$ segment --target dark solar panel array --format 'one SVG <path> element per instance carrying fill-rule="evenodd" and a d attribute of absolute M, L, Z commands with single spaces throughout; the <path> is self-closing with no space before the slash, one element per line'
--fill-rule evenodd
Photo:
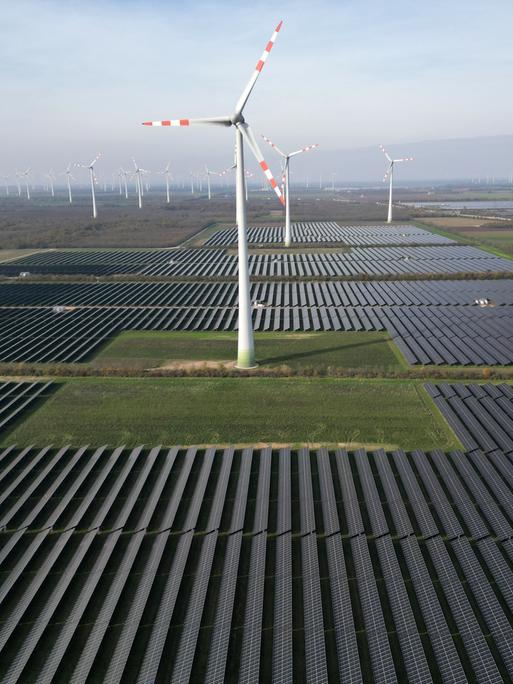
<path fill-rule="evenodd" d="M 251 300 L 269 307 L 333 307 L 340 308 L 361 306 L 378 307 L 413 306 L 470 306 L 478 308 L 475 304 L 476 299 L 483 297 L 490 299 L 496 307 L 513 304 L 513 281 L 508 280 L 454 281 L 379 281 L 299 282 L 253 283 L 250 287 Z M 3 307 L 72 307 L 68 313 L 74 308 L 113 307 L 193 307 L 235 306 L 238 300 L 237 283 L 180 282 L 175 283 L 50 283 L 0 284 L 0 299 Z"/>
<path fill-rule="evenodd" d="M 401 246 L 384 246 L 354 247 L 345 251 L 291 253 L 285 252 L 250 254 L 248 259 L 250 275 L 256 278 L 329 278 L 344 277 L 443 274 L 502 272 L 512 272 L 513 262 L 471 246 L 452 244 L 415 246 L 406 244 Z M 15 261 L 0 264 L 0 276 L 18 276 L 23 272 L 33 275 L 88 275 L 105 276 L 117 274 L 139 274 L 144 276 L 206 279 L 235 278 L 238 271 L 238 258 L 224 249 L 179 248 L 170 250 L 150 250 L 137 252 L 119 251 L 51 251 L 28 256 Z"/>
<path fill-rule="evenodd" d="M 83 250 L 47 250 L 30 254 L 8 262 L 0 264 L 0 275 L 18 276 L 20 272 L 28 272 L 33 274 L 92 275 L 109 275 L 123 273 L 139 273 L 146 265 L 160 263 L 168 263 L 174 253 L 174 249 L 164 250 L 108 250 L 87 249 Z"/>
<path fill-rule="evenodd" d="M 340 225 L 332 221 L 325 222 L 298 222 L 292 223 L 291 228 L 292 241 L 299 244 L 308 244 L 331 243 L 337 242 L 355 246 L 375 245 L 438 244 L 452 244 L 453 240 L 430 232 L 409 224 L 355 225 Z M 284 231 L 282 227 L 274 226 L 267 227 L 248 227 L 248 244 L 278 244 L 284 242 Z M 204 243 L 209 246 L 225 246 L 235 244 L 237 240 L 237 228 L 229 228 L 215 233 Z"/>
<path fill-rule="evenodd" d="M 331 673 L 341 681 L 412 682 L 507 682 L 513 679 L 513 499 L 512 458 L 502 453 L 383 452 L 308 450 L 163 449 L 53 448 L 19 450 L 11 446 L 0 452 L 0 606 L 4 617 L 0 627 L 0 679 L 5 682 L 100 681 L 105 682 L 224 681 L 293 681 L 301 671 L 306 681 L 331 681 Z"/>
<path fill-rule="evenodd" d="M 440 385 L 426 384 L 426 389 L 444 417 L 456 434 L 466 450 L 470 452 L 481 450 L 488 453 L 498 450 L 508 454 L 513 454 L 513 389 L 511 385 L 504 384 L 494 385 L 489 384 L 471 385 L 441 383 Z M 492 480 L 489 486 L 495 486 L 496 482 Z"/>
<path fill-rule="evenodd" d="M 249 274 L 255 278 L 308 278 L 395 275 L 476 273 L 497 272 L 511 272 L 513 268 L 511 261 L 470 246 L 448 245 L 408 246 L 396 247 L 355 247 L 346 251 L 295 253 L 281 252 L 257 254 L 250 254 L 248 258 Z M 238 272 L 238 256 L 221 249 L 184 249 L 173 252 L 172 258 L 148 264 L 139 273 L 150 276 L 213 278 L 235 278 Z"/>
<path fill-rule="evenodd" d="M 253 328 L 258 331 L 387 331 L 410 364 L 460 365 L 507 365 L 513 363 L 513 306 L 486 308 L 458 306 L 397 306 L 381 307 L 359 306 L 311 306 L 301 306 L 253 308 Z M 124 330 L 237 330 L 237 308 L 233 306 L 193 307 L 82 307 L 68 312 L 57 312 L 47 308 L 0 308 L 0 362 L 72 362 L 84 360 L 104 341 Z"/>

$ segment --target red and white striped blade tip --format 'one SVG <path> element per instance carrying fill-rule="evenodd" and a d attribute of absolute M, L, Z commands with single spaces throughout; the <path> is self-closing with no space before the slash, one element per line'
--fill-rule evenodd
<path fill-rule="evenodd" d="M 178 119 L 176 120 L 171 120 L 149 121 L 143 122 L 142 125 L 147 126 L 153 126 L 157 127 L 168 126 L 189 126 L 189 119 Z"/>

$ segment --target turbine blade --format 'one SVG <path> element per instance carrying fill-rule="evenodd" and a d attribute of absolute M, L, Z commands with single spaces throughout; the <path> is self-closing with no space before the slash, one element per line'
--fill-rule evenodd
<path fill-rule="evenodd" d="M 242 112 L 245 106 L 255 84 L 260 74 L 276 40 L 278 34 L 282 26 L 283 22 L 281 20 L 276 27 L 259 60 L 256 65 L 255 70 L 249 81 L 243 91 L 235 107 L 235 117 L 238 117 Z"/>
<path fill-rule="evenodd" d="M 261 134 L 261 137 L 273 148 L 283 157 L 286 158 L 287 155 L 275 144 L 268 138 L 265 135 Z"/>
<path fill-rule="evenodd" d="M 92 161 L 89 166 L 91 167 L 95 166 L 94 165 L 101 157 L 102 156 L 101 153 L 98 153 L 94 159 Z"/>
<path fill-rule="evenodd" d="M 403 158 L 393 159 L 394 163 L 397 162 L 405 162 L 412 161 L 415 159 L 412 157 L 406 157 L 408 158 Z"/>
<path fill-rule="evenodd" d="M 386 158 L 390 163 L 392 160 L 388 153 L 382 144 L 381 146 L 380 144 L 380 149 L 384 154 Z"/>
<path fill-rule="evenodd" d="M 187 126 L 199 124 L 216 125 L 230 126 L 232 123 L 230 117 L 214 117 L 212 118 L 182 119 L 151 121 L 143 122 L 141 125 L 159 127 L 168 127 Z"/>
<path fill-rule="evenodd" d="M 274 178 L 270 169 L 264 159 L 257 142 L 247 123 L 239 123 L 238 127 L 251 150 L 268 181 L 282 204 L 285 205 L 284 197 L 278 184 Z"/>
<path fill-rule="evenodd" d="M 291 153 L 290 155 L 289 153 L 289 157 L 292 157 L 305 152 L 309 151 L 318 147 L 319 147 L 319 144 L 314 144 L 307 146 Z"/>

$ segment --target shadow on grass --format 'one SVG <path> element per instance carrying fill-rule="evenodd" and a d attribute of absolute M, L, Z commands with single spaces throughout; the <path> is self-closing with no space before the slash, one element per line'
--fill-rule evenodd
<path fill-rule="evenodd" d="M 285 362 L 290 360 L 294 360 L 314 357 L 328 353 L 363 347 L 367 347 L 371 345 L 382 344 L 387 344 L 387 340 L 383 338 L 382 339 L 356 343 L 348 345 L 340 345 L 313 350 L 295 353 L 289 353 L 285 355 L 271 357 L 259 360 L 259 363 L 263 365 L 265 364 Z"/>

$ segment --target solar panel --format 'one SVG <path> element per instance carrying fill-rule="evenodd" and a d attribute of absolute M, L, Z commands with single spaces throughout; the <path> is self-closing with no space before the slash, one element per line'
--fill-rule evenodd
<path fill-rule="evenodd" d="M 376 583 L 366 538 L 361 535 L 351 538 L 351 547 L 356 575 L 359 596 L 362 610 L 373 675 L 373 681 L 378 683 L 385 682 L 397 682 L 393 659 Z"/>
<path fill-rule="evenodd" d="M 316 531 L 316 526 L 314 508 L 311 470 L 310 465 L 310 453 L 308 449 L 304 448 L 298 451 L 299 477 L 299 496 L 301 527 L 301 534 L 310 533 Z"/>
<path fill-rule="evenodd" d="M 243 684 L 258 681 L 260 669 L 260 656 L 262 633 L 262 626 L 264 591 L 267 537 L 265 532 L 258 532 L 252 537 L 249 575 L 248 580 L 241 654 L 240 661 L 239 682 Z"/>
<path fill-rule="evenodd" d="M 293 644 L 292 589 L 292 540 L 290 531 L 283 531 L 276 539 L 276 554 L 274 588 L 274 611 L 272 665 L 272 678 L 273 682 L 285 684 L 293 680 Z"/>
<path fill-rule="evenodd" d="M 210 684 L 221 684 L 225 681 L 226 661 L 228 650 L 231 628 L 240 553 L 242 541 L 242 532 L 246 507 L 253 452 L 253 449 L 244 449 L 241 456 L 241 464 L 230 528 L 231 532 L 228 538 L 225 554 L 225 558 L 211 642 L 209 650 L 205 681 Z"/>
<path fill-rule="evenodd" d="M 318 561 L 317 554 L 317 542 L 315 534 L 307 534 L 301 537 L 302 580 L 303 592 L 303 609 L 305 660 L 305 672 L 307 681 L 328 682 L 328 673 L 326 657 L 324 634 L 324 623 L 322 611 L 322 603 Z"/>
<path fill-rule="evenodd" d="M 426 541 L 426 546 L 437 574 L 443 591 L 460 634 L 477 679 L 482 681 L 497 682 L 503 681 L 491 652 L 469 603 L 450 558 L 440 538 L 433 538 Z"/>
<path fill-rule="evenodd" d="M 461 538 L 451 542 L 451 546 L 465 575 L 471 593 L 476 602 L 498 650 L 509 675 L 513 677 L 513 630 L 496 597 L 476 557 L 473 553 L 470 544 L 467 539 Z"/>
<path fill-rule="evenodd" d="M 417 540 L 415 537 L 410 536 L 400 541 L 400 546 L 408 568 L 417 600 L 420 606 L 423 618 L 427 628 L 431 645 L 436 658 L 436 664 L 443 682 L 454 682 L 463 684 L 469 681 L 462 666 L 435 589 Z"/>
<path fill-rule="evenodd" d="M 343 499 L 345 512 L 349 534 L 351 536 L 364 533 L 364 528 L 361 514 L 358 503 L 358 499 L 352 475 L 348 454 L 342 450 L 337 450 L 335 453 L 337 467 Z"/>
<path fill-rule="evenodd" d="M 408 682 L 433 682 L 432 678 L 415 619 L 402 576 L 401 569 L 394 550 L 394 546 L 388 534 L 377 539 L 375 543 L 387 591 L 387 595 L 392 611 L 395 626 L 408 679 Z"/>
<path fill-rule="evenodd" d="M 388 526 L 383 510 L 366 451 L 361 448 L 355 452 L 354 456 L 361 484 L 364 494 L 367 511 L 371 524 L 372 532 L 376 537 L 390 532 Z"/>

